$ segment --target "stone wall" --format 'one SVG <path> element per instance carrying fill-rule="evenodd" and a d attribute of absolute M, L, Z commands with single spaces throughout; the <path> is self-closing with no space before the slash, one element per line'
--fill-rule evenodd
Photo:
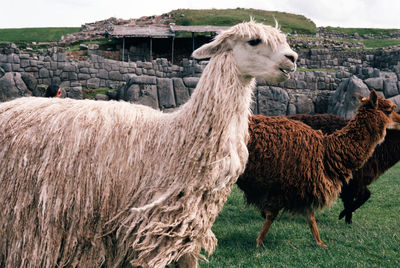
<path fill-rule="evenodd" d="M 380 95 L 387 98 L 391 98 L 400 94 L 400 89 L 399 74 L 391 72 L 382 72 L 376 68 L 368 67 L 363 67 L 359 65 L 350 71 L 338 71 L 334 72 L 322 71 L 296 72 L 292 74 L 291 78 L 284 82 L 276 84 L 268 84 L 264 81 L 258 80 L 254 95 L 253 112 L 268 115 L 285 115 L 299 113 L 327 113 L 329 104 L 330 97 L 341 84 L 346 83 L 350 79 L 359 79 L 364 86 L 370 89 L 375 88 Z M 164 110 L 173 109 L 184 103 L 191 95 L 207 62 L 203 61 L 199 63 L 187 60 L 183 65 L 184 73 L 183 77 L 167 78 L 159 78 L 148 76 L 137 76 L 133 75 L 126 84 L 118 89 L 118 96 L 124 100 L 147 105 Z"/>
<path fill-rule="evenodd" d="M 68 59 L 65 53 L 55 53 L 47 55 L 31 56 L 27 54 L 20 54 L 11 49 L 8 54 L 0 54 L 0 101 L 4 101 L 12 98 L 29 95 L 42 96 L 45 90 L 39 85 L 55 83 L 65 88 L 65 96 L 77 98 L 83 97 L 79 92 L 83 88 L 102 88 L 118 89 L 116 95 L 98 97 L 105 100 L 110 97 L 147 105 L 157 109 L 166 110 L 174 109 L 185 103 L 192 93 L 208 61 L 202 61 L 182 60 L 182 66 L 173 65 L 165 59 L 157 59 L 151 62 L 123 62 L 106 59 L 96 55 L 91 55 L 88 61 L 76 61 Z M 327 68 L 333 71 L 315 71 L 295 72 L 289 80 L 278 84 L 267 84 L 263 81 L 258 81 L 254 96 L 253 112 L 271 115 L 284 115 L 298 113 L 324 113 L 328 111 L 330 97 L 343 82 L 354 76 L 358 77 L 369 89 L 374 88 L 383 96 L 390 98 L 398 96 L 400 92 L 399 71 L 393 72 L 384 72 L 371 66 L 380 62 L 389 62 L 392 66 L 396 61 L 390 61 L 399 50 L 383 51 L 378 55 L 364 55 L 363 59 L 349 58 L 342 62 L 326 49 L 309 49 L 307 56 L 302 56 L 298 65 L 310 68 Z"/>
<path fill-rule="evenodd" d="M 38 84 L 50 84 L 54 83 L 66 87 L 82 86 L 88 88 L 116 88 L 125 83 L 131 74 L 142 75 L 147 75 L 159 77 L 177 77 L 182 76 L 183 68 L 172 64 L 165 59 L 158 59 L 151 62 L 144 62 L 140 61 L 132 62 L 124 62 L 107 59 L 96 55 L 91 55 L 89 60 L 85 61 L 80 61 L 68 60 L 66 53 L 55 53 L 51 55 L 36 55 L 9 53 L 11 54 L 0 54 L 0 67 L 5 72 L 9 72 L 28 73 L 37 79 Z"/>
<path fill-rule="evenodd" d="M 359 50 L 337 51 L 326 48 L 300 49 L 297 51 L 299 55 L 298 65 L 300 68 L 315 69 L 335 69 L 344 67 L 344 69 L 349 71 L 351 68 L 355 68 L 360 65 L 363 67 L 370 67 L 377 68 L 382 70 L 398 72 L 400 65 L 400 46 L 399 46 L 384 50 L 382 49 L 378 50 L 373 53 L 369 52 L 366 50 Z"/>
<path fill-rule="evenodd" d="M 388 49 L 381 49 L 376 52 L 370 59 L 371 62 L 373 67 L 383 69 L 389 70 L 391 69 L 396 72 L 400 73 L 400 46 L 399 46 Z"/>

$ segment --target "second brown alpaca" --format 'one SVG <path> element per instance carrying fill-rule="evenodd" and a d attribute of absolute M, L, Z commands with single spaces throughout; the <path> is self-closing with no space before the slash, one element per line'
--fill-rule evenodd
<path fill-rule="evenodd" d="M 344 208 L 339 215 L 339 219 L 345 218 L 346 223 L 352 223 L 352 213 L 365 203 L 369 198 L 371 193 L 367 186 L 376 180 L 386 171 L 400 161 L 400 131 L 388 129 L 384 142 L 378 145 L 375 149 L 373 154 L 363 166 L 356 171 L 353 171 L 353 177 L 348 184 L 343 185 L 340 197 L 343 202 Z M 288 116 L 289 119 L 298 120 L 308 125 L 314 129 L 319 130 L 326 134 L 330 134 L 339 129 L 343 128 L 347 124 L 348 119 L 329 114 L 317 114 L 313 115 L 309 114 L 298 114 Z"/>
<path fill-rule="evenodd" d="M 257 239 L 257 247 L 261 247 L 264 239 L 272 223 L 281 209 L 306 216 L 313 237 L 316 243 L 323 247 L 327 247 L 321 240 L 314 216 L 314 209 L 320 209 L 330 205 L 337 199 L 343 184 L 348 182 L 352 174 L 352 170 L 360 168 L 371 155 L 376 145 L 384 140 L 387 128 L 399 128 L 400 117 L 392 111 L 396 106 L 391 102 L 377 96 L 376 92 L 372 91 L 369 98 L 363 98 L 354 118 L 342 129 L 330 135 L 325 135 L 320 131 L 315 130 L 299 121 L 290 120 L 285 117 L 271 117 L 259 115 L 252 116 L 249 123 L 250 139 L 248 144 L 249 158 L 245 171 L 239 178 L 237 182 L 240 189 L 244 191 L 247 202 L 254 205 L 266 215 L 266 220 Z"/>

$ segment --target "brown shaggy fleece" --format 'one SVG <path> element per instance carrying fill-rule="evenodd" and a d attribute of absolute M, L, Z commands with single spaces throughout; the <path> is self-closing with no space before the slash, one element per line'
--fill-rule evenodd
<path fill-rule="evenodd" d="M 321 131 L 315 130 L 301 122 L 282 117 L 271 117 L 259 115 L 252 116 L 249 123 L 250 139 L 248 144 L 249 158 L 245 172 L 238 178 L 237 185 L 244 191 L 247 202 L 254 205 L 266 214 L 266 220 L 257 240 L 257 246 L 260 247 L 274 219 L 282 208 L 293 213 L 306 215 L 313 236 L 318 245 L 326 247 L 320 238 L 316 224 L 313 209 L 331 205 L 338 198 L 343 182 L 348 182 L 352 175 L 352 171 L 361 167 L 371 155 L 376 145 L 384 140 L 387 127 L 394 128 L 400 126 L 393 119 L 397 114 L 393 112 L 395 105 L 391 102 L 377 96 L 376 92 L 372 91 L 368 99 L 364 98 L 361 103 L 354 118 L 342 129 L 337 131 L 330 135 L 324 135 Z"/>
<path fill-rule="evenodd" d="M 337 130 L 342 129 L 347 124 L 349 120 L 342 117 L 330 114 L 317 114 L 313 115 L 309 114 L 295 114 L 293 115 L 288 115 L 287 117 L 288 119 L 300 121 L 311 127 L 316 130 L 320 130 L 325 134 L 331 134 Z"/>
<path fill-rule="evenodd" d="M 352 213 L 365 203 L 369 198 L 371 194 L 367 186 L 378 179 L 383 173 L 400 161 L 400 131 L 388 129 L 384 141 L 376 147 L 373 154 L 361 168 L 353 172 L 353 177 L 348 184 L 344 184 L 340 196 L 345 207 L 338 217 L 341 219 L 345 216 L 346 223 L 352 223 Z M 341 129 L 347 124 L 348 120 L 338 116 L 327 114 L 318 114 L 314 115 L 306 114 L 300 114 L 288 116 L 289 119 L 298 120 L 308 125 L 314 129 L 319 130 L 326 134 L 331 134 L 336 130 Z"/>

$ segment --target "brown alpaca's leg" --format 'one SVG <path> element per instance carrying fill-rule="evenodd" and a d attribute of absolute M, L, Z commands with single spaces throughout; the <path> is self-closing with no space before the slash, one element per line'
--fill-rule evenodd
<path fill-rule="evenodd" d="M 267 210 L 265 211 L 266 219 L 260 232 L 256 241 L 257 241 L 257 248 L 263 247 L 263 241 L 269 230 L 269 229 L 278 213 L 279 213 L 279 210 L 277 210 L 271 211 Z"/>
<path fill-rule="evenodd" d="M 345 221 L 350 224 L 352 223 L 352 213 L 359 208 L 370 198 L 371 194 L 371 193 L 368 188 L 365 187 L 364 191 L 355 199 L 353 203 L 350 211 L 346 214 Z"/>
<path fill-rule="evenodd" d="M 308 218 L 307 218 L 310 229 L 313 237 L 317 244 L 322 247 L 327 248 L 327 247 L 322 241 L 320 237 L 319 232 L 317 227 L 315 218 L 313 209 L 312 209 L 308 215 Z"/>
<path fill-rule="evenodd" d="M 342 189 L 340 196 L 343 202 L 344 208 L 339 215 L 339 220 L 346 216 L 346 222 L 351 224 L 351 220 L 352 208 L 354 205 L 354 200 L 356 197 L 356 187 L 354 182 L 350 180 L 350 183 L 346 185 L 343 186 Z M 348 222 L 348 215 L 350 215 L 350 222 Z"/>

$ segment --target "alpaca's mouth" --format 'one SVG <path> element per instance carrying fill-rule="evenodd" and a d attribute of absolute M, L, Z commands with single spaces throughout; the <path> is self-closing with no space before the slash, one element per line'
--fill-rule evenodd
<path fill-rule="evenodd" d="M 279 68 L 283 73 L 288 74 L 288 71 L 281 68 Z"/>
<path fill-rule="evenodd" d="M 287 77 L 289 77 L 289 71 L 281 68 L 278 69 Z"/>

